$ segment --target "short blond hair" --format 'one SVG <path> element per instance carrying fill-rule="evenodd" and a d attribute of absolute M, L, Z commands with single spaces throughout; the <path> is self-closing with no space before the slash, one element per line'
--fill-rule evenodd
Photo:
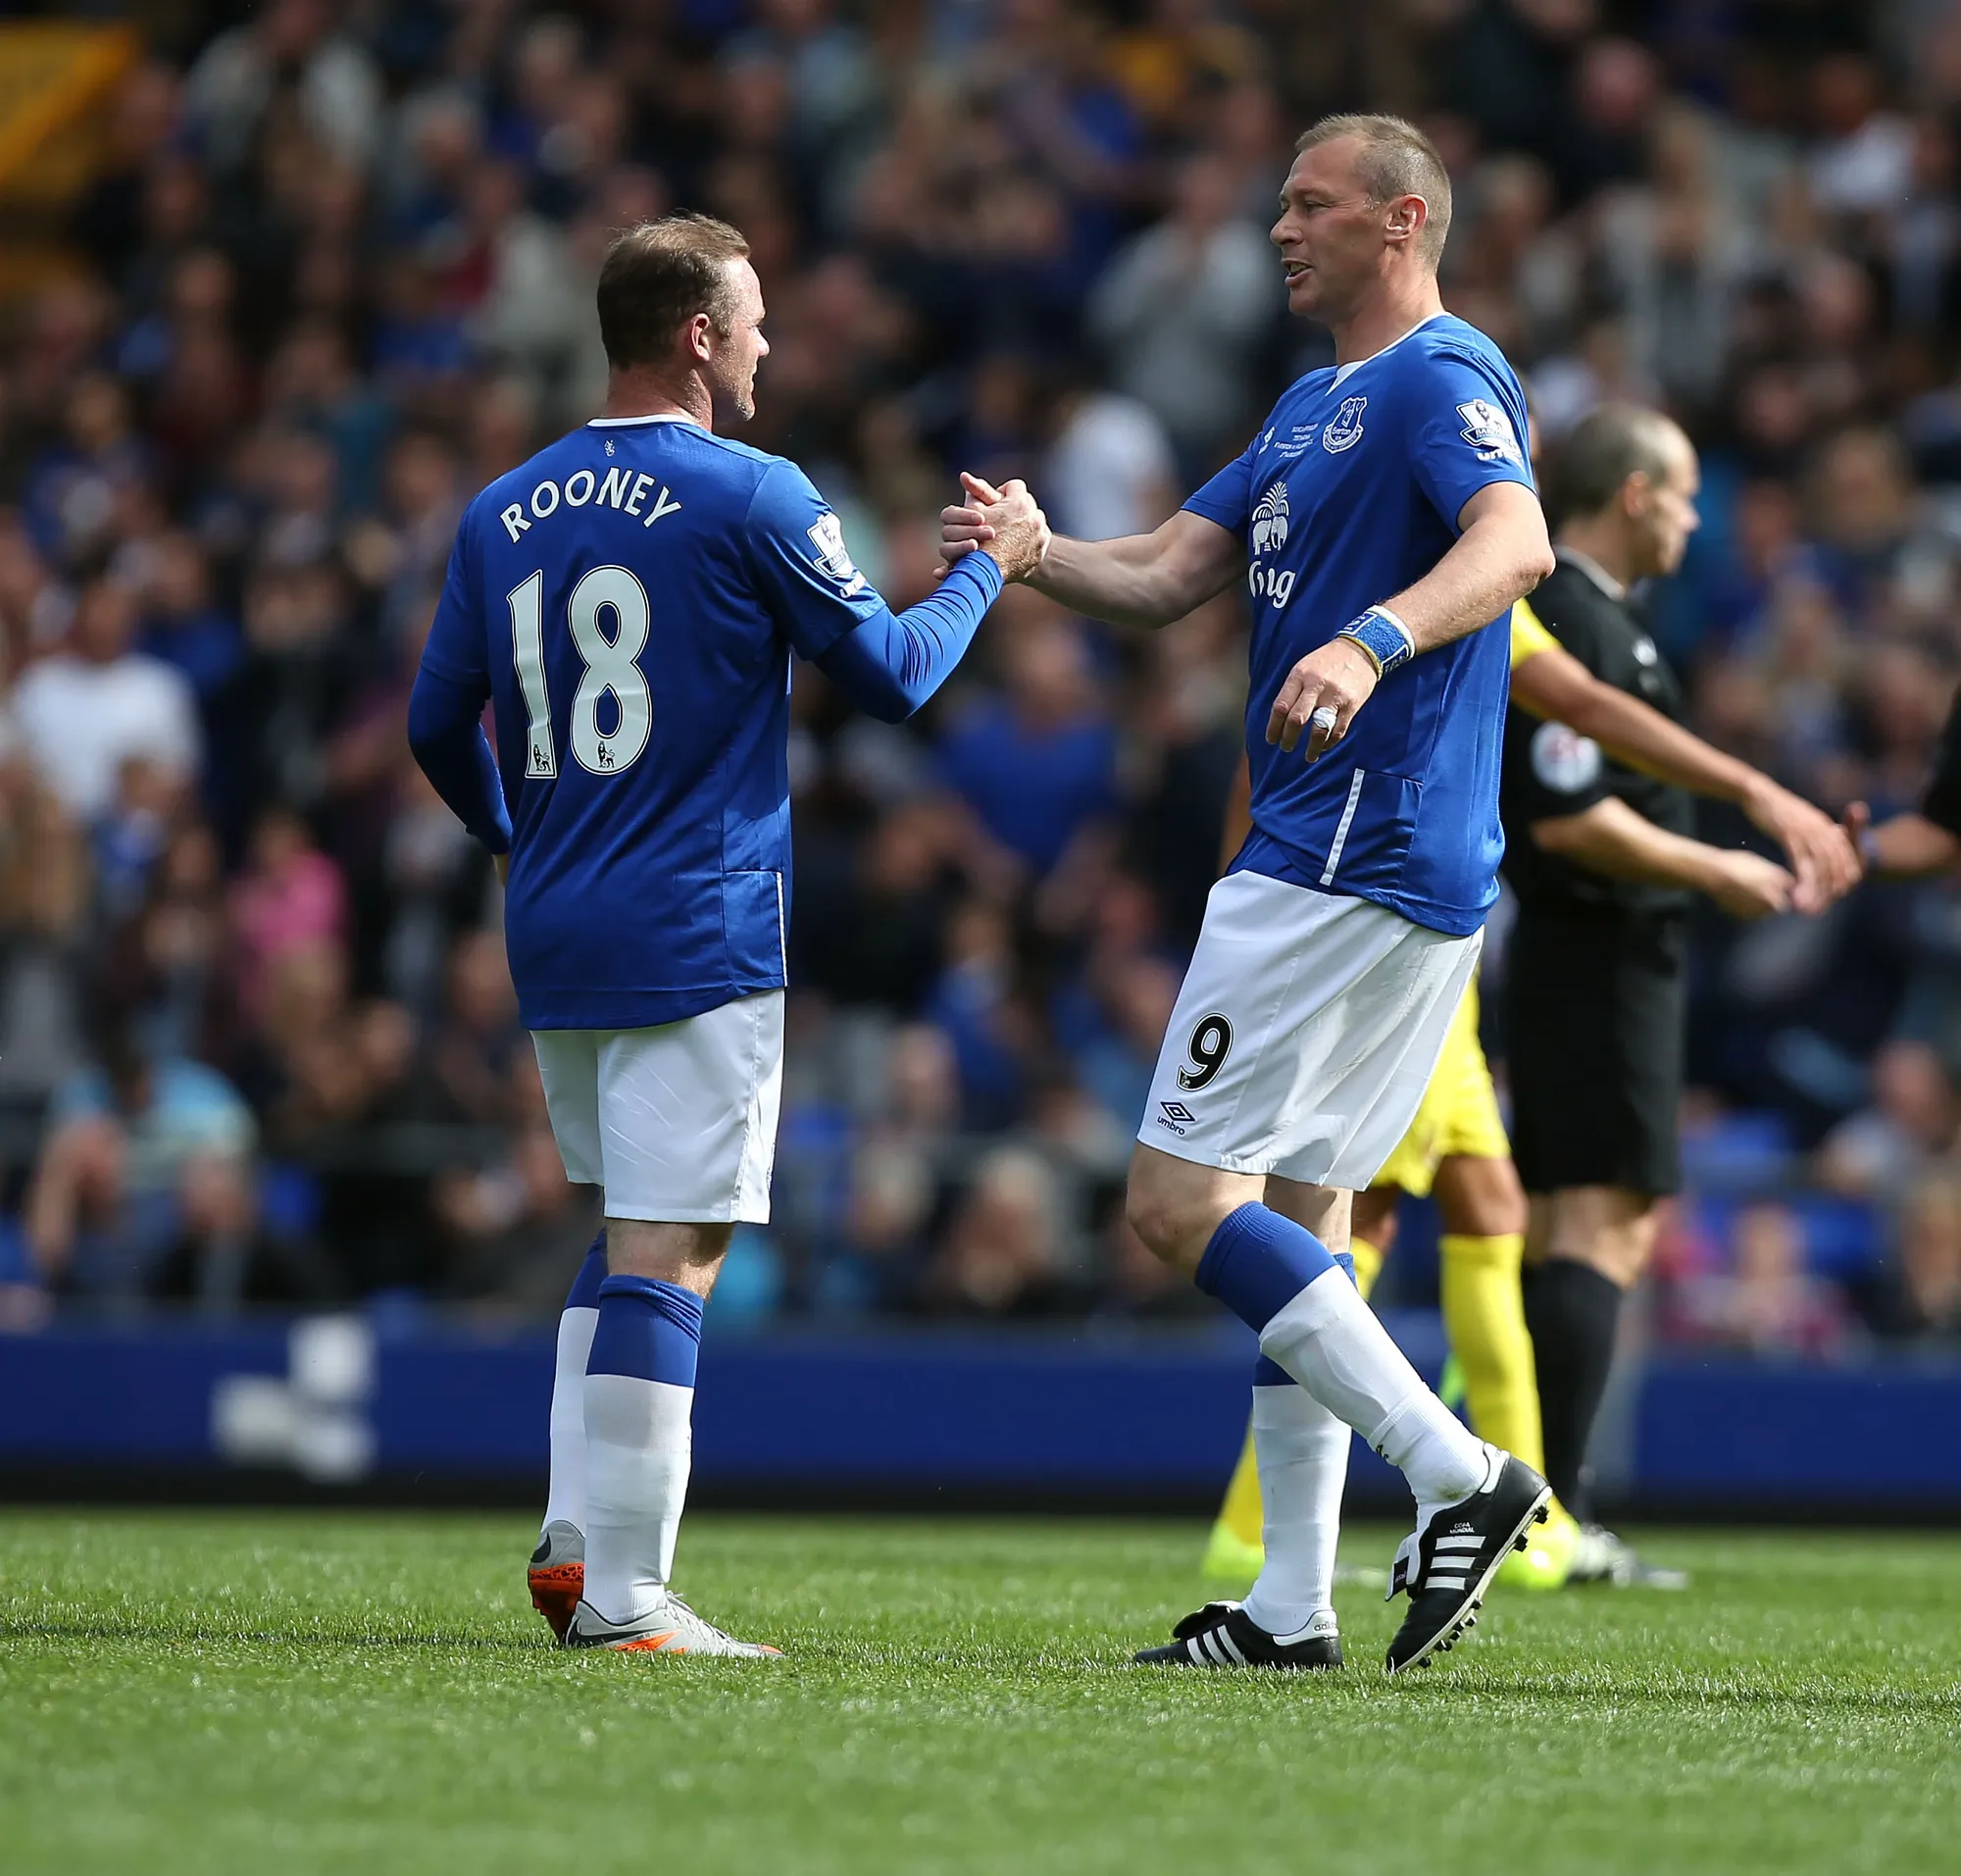
<path fill-rule="evenodd" d="M 1444 162 L 1432 140 L 1410 122 L 1389 115 L 1350 114 L 1325 116 L 1298 139 L 1297 152 L 1343 138 L 1355 137 L 1361 146 L 1356 165 L 1373 204 L 1380 205 L 1406 194 L 1423 197 L 1429 214 L 1418 241 L 1418 253 L 1433 271 L 1440 257 L 1452 219 L 1452 189 Z"/>

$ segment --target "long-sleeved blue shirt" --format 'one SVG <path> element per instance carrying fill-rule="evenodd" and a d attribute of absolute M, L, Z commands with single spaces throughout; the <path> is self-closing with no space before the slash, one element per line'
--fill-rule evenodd
<path fill-rule="evenodd" d="M 963 655 L 1003 580 L 989 556 L 970 554 L 928 599 L 896 616 L 851 564 L 836 518 L 796 467 L 675 418 L 596 420 L 489 485 L 466 511 L 410 705 L 410 743 L 433 786 L 478 839 L 511 857 L 506 938 L 524 1021 L 531 1028 L 646 1028 L 783 985 L 789 868 L 787 747 L 789 653 L 810 657 L 864 710 L 896 722 L 929 698 Z M 496 755 L 479 726 L 486 699 L 495 710 Z"/>

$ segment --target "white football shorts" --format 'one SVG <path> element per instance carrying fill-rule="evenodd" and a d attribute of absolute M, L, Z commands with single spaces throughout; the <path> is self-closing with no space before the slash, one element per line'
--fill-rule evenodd
<path fill-rule="evenodd" d="M 1368 900 L 1314 891 L 1251 872 L 1239 872 L 1212 887 L 1197 945 L 1169 1026 L 1138 1133 L 1139 1141 L 1179 1158 L 1227 1170 L 1356 1191 L 1366 1189 L 1411 1126 L 1482 950 L 1483 931 L 1462 938 L 1436 933 Z"/>
<path fill-rule="evenodd" d="M 550 1121 L 569 1181 L 603 1187 L 607 1217 L 673 1223 L 767 1222 L 781 1091 L 784 1031 L 783 992 L 776 990 L 743 997 L 702 1014 L 666 1025 L 632 1030 L 560 1030 L 532 1032 Z"/>

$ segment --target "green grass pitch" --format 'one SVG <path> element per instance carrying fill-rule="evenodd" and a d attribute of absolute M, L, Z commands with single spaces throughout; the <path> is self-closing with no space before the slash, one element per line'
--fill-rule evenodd
<path fill-rule="evenodd" d="M 1496 1595 L 1474 1640 L 1433 1669 L 1390 1684 L 1377 1666 L 1395 1614 L 1366 1588 L 1340 1593 L 1351 1667 L 1324 1677 L 1151 1672 L 1125 1660 L 1193 1602 L 1197 1528 L 1148 1524 L 699 1517 L 682 1534 L 683 1585 L 704 1611 L 790 1650 L 774 1666 L 554 1651 L 519 1589 L 528 1526 L 514 1516 L 0 1512 L 0 1867 L 16 1876 L 440 1872 L 440 1876 L 752 1872 L 1448 1872 L 1933 1871 L 1961 1869 L 1961 1537 L 1667 1534 L 1651 1547 L 1697 1573 L 1688 1594 Z M 1344 1555 L 1381 1568 L 1395 1534 L 1358 1529 Z"/>

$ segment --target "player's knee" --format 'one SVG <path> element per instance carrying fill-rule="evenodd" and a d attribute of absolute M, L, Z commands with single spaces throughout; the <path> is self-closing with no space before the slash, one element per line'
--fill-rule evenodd
<path fill-rule="evenodd" d="M 1187 1274 L 1194 1271 L 1221 1219 L 1232 1208 L 1215 1190 L 1218 1183 L 1209 1170 L 1141 1149 L 1132 1161 L 1126 1196 L 1126 1217 L 1135 1235 L 1159 1259 Z"/>
<path fill-rule="evenodd" d="M 1618 1228 L 1603 1231 L 1595 1241 L 1591 1262 L 1597 1270 L 1624 1291 L 1630 1291 L 1637 1286 L 1645 1272 L 1651 1253 L 1656 1233 L 1654 1213 L 1650 1212 Z"/>
<path fill-rule="evenodd" d="M 1476 1237 L 1496 1237 L 1524 1233 L 1527 1227 L 1527 1199 L 1512 1159 L 1506 1158 L 1458 1156 L 1445 1160 L 1439 1168 L 1433 1191 L 1446 1233 Z"/>
<path fill-rule="evenodd" d="M 609 1216 L 606 1222 L 608 1268 L 611 1275 L 633 1275 L 674 1284 L 709 1295 L 734 1230 L 731 1223 L 678 1223 L 621 1219 Z"/>
<path fill-rule="evenodd" d="M 1165 1194 L 1153 1192 L 1138 1192 L 1134 1188 L 1126 1194 L 1126 1219 L 1139 1241 L 1160 1260 L 1175 1266 L 1195 1268 L 1196 1259 L 1180 1256 L 1188 1234 L 1183 1214 Z"/>

